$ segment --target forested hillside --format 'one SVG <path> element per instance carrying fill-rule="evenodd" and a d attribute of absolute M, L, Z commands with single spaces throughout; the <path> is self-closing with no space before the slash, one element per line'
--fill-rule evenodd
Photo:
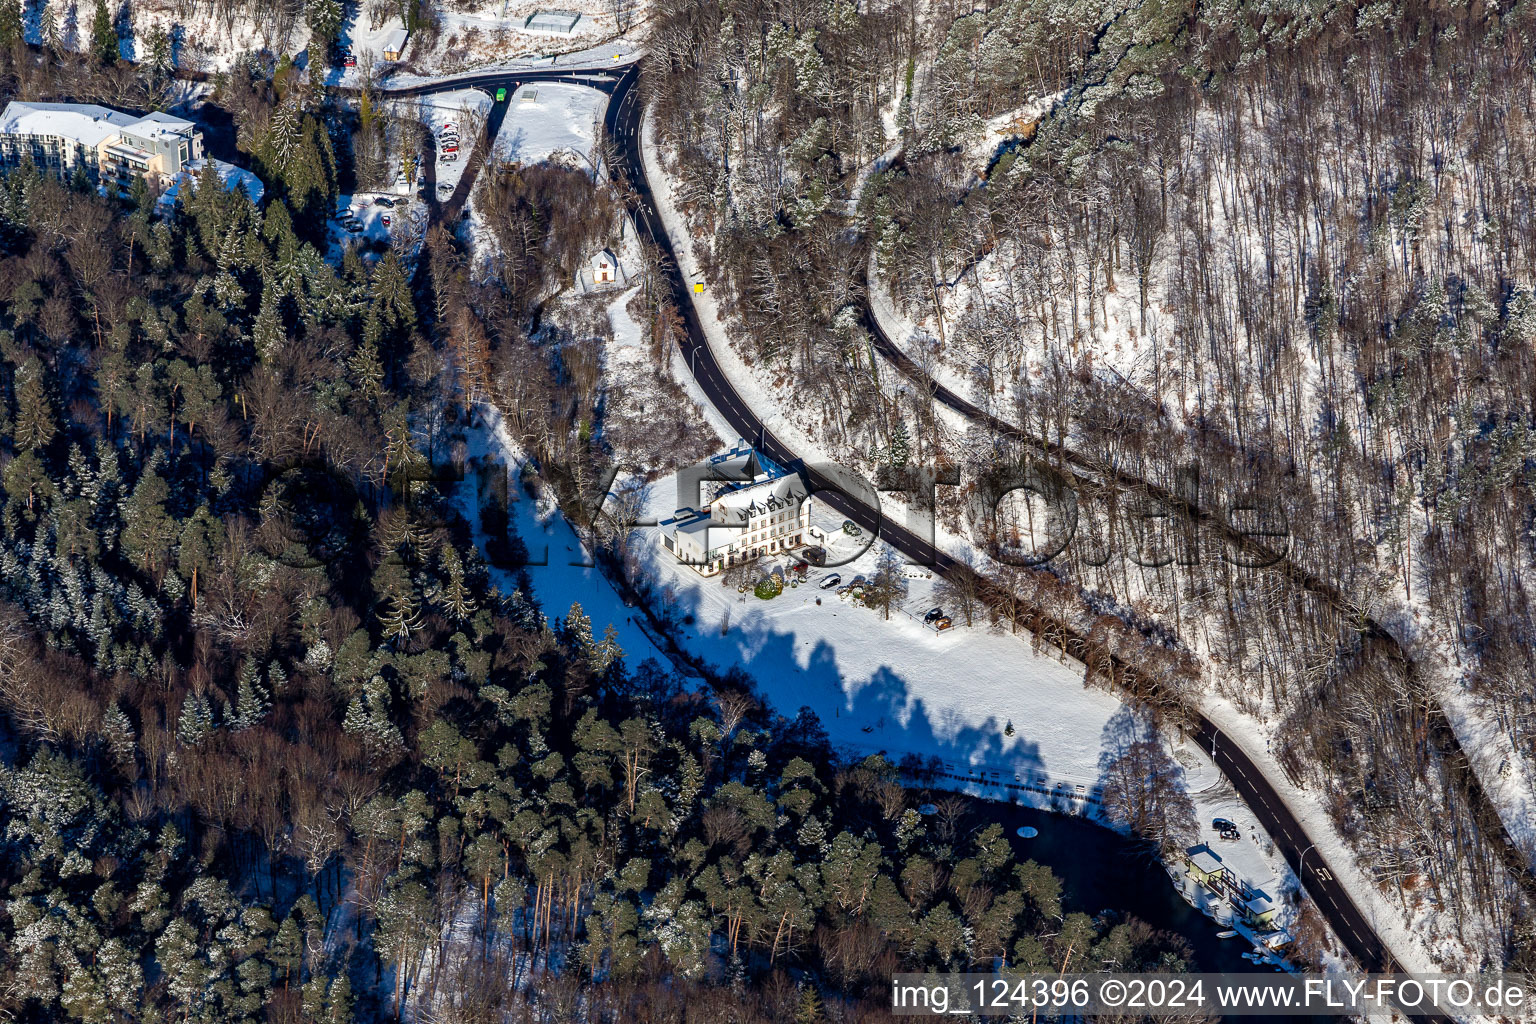
<path fill-rule="evenodd" d="M 1522 186 L 1531 168 L 1531 12 L 1524 4 L 984 4 L 707 4 L 662 3 L 655 62 L 658 127 L 707 262 L 729 289 L 745 356 L 805 404 L 800 421 L 834 456 L 872 471 L 926 463 L 956 470 L 962 486 L 940 489 L 939 518 L 988 552 L 996 581 L 1048 605 L 1064 586 L 1161 647 L 1193 655 L 1161 691 L 1191 709 L 1223 698 L 1273 740 L 1280 771 L 1315 794 L 1379 887 L 1418 923 L 1442 963 L 1527 962 L 1531 946 L 1530 826 L 1479 789 L 1536 764 L 1531 699 L 1533 297 L 1531 208 Z M 997 506 L 984 482 L 1032 460 L 1075 482 L 1080 504 L 1076 540 L 1044 566 L 1014 556 L 1033 525 L 1022 509 Z M 941 414 L 926 382 L 913 387 L 870 343 L 865 302 L 895 305 L 892 329 L 920 369 L 1016 429 Z M 1145 510 L 1169 516 L 1168 494 L 1210 516 L 1188 541 L 1137 533 Z M 1272 548 L 1263 557 L 1230 559 L 1229 522 Z"/>
<path fill-rule="evenodd" d="M 839 762 L 813 717 L 772 714 L 742 680 L 693 689 L 653 662 L 636 665 L 576 607 L 544 609 L 526 584 L 495 588 L 459 508 L 446 495 L 463 466 L 463 429 L 491 399 L 532 461 L 513 487 L 551 487 L 576 516 L 627 435 L 602 429 L 608 398 L 595 388 L 593 342 L 549 305 L 610 221 L 614 194 L 581 173 L 543 167 L 481 184 L 508 253 L 494 275 L 472 278 L 453 238 L 434 228 L 418 260 L 348 248 L 335 266 L 317 249 L 316 218 L 352 176 L 357 124 L 326 116 L 316 94 L 250 65 L 219 84 L 247 159 L 268 184 L 264 208 L 207 174 L 170 210 L 145 188 L 123 203 L 20 167 L 0 181 L 0 763 L 0 1015 L 19 1021 L 196 1021 L 529 1020 L 584 1019 L 786 1021 L 865 1020 L 885 1006 L 891 971 L 1017 965 L 1048 970 L 1182 968 L 1190 956 L 1182 942 L 1131 919 L 1068 913 L 1051 872 L 1014 859 L 1000 826 L 978 828 L 964 799 L 943 799 L 927 817 L 886 761 Z M 61 82 L 12 64 L 44 97 Z M 661 340 L 672 320 L 658 298 L 650 308 Z M 521 552 L 513 535 L 495 553 L 515 565 Z"/>

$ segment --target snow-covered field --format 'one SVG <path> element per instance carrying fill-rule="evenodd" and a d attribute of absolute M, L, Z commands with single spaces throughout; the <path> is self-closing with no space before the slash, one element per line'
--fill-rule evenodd
<path fill-rule="evenodd" d="M 781 713 L 792 717 L 801 706 L 815 711 L 835 744 L 862 752 L 881 750 L 895 761 L 908 754 L 938 758 L 959 772 L 984 771 L 1004 781 L 1066 782 L 1090 792 L 1096 784 L 1108 729 L 1121 703 L 1105 691 L 1084 689 L 1082 666 L 1030 650 L 1027 634 L 1012 636 L 979 623 L 938 633 L 921 623 L 922 613 L 938 604 L 930 573 L 912 566 L 907 599 L 889 618 L 819 587 L 820 580 L 835 572 L 845 583 L 857 575 L 872 575 L 882 543 L 877 542 L 846 564 L 827 570 L 813 570 L 808 581 L 766 601 L 698 574 L 659 546 L 656 527 L 638 530 L 642 562 L 667 596 L 664 604 L 687 622 L 675 635 L 684 647 L 725 668 L 740 666 Z M 864 545 L 840 532 L 841 517 L 813 505 L 813 523 L 830 534 L 829 563 L 851 557 Z M 647 508 L 653 518 L 669 517 L 678 500 L 670 475 L 646 488 Z"/>
<path fill-rule="evenodd" d="M 558 83 L 538 82 L 521 86 L 510 97 L 508 109 L 493 146 L 492 155 L 501 160 L 529 165 L 546 161 L 562 162 L 593 172 L 594 150 L 607 100 L 605 93 L 588 87 Z"/>

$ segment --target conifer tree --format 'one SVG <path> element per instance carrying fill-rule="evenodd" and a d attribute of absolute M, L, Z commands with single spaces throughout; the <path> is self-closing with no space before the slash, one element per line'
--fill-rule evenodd
<path fill-rule="evenodd" d="M 563 623 L 563 631 L 566 642 L 584 656 L 590 658 L 595 649 L 595 643 L 590 620 L 578 602 L 573 602 Z"/>
<path fill-rule="evenodd" d="M 45 447 L 57 433 L 57 426 L 51 401 L 48 395 L 41 362 L 34 356 L 26 360 L 16 374 L 16 411 L 13 435 L 18 449 L 31 450 Z"/>
<path fill-rule="evenodd" d="M 310 0 L 306 8 L 306 17 L 313 37 L 322 45 L 327 45 L 338 38 L 344 18 L 344 13 L 338 0 Z"/>
<path fill-rule="evenodd" d="M 184 699 L 177 723 L 176 732 L 178 741 L 185 746 L 196 746 L 212 732 L 215 727 L 213 706 L 208 697 L 201 692 L 191 691 Z"/>
<path fill-rule="evenodd" d="M 354 1024 L 354 1010 L 350 982 L 344 969 L 329 983 L 325 1006 L 323 1024 Z"/>
<path fill-rule="evenodd" d="M 144 473 L 123 508 L 124 529 L 122 539 L 125 552 L 140 569 L 153 573 L 165 564 L 167 553 L 178 533 L 177 523 L 167 513 L 165 504 L 169 494 L 168 485 L 152 468 Z"/>
<path fill-rule="evenodd" d="M 454 622 L 463 622 L 475 611 L 476 603 L 466 583 L 462 561 L 457 551 L 452 545 L 445 542 L 439 549 L 439 564 L 445 579 L 433 592 L 432 596 Z"/>
<path fill-rule="evenodd" d="M 115 700 L 103 712 L 101 728 L 103 739 L 115 762 L 121 767 L 133 765 L 136 749 L 136 737 L 131 721 Z"/>
<path fill-rule="evenodd" d="M 120 42 L 105 0 L 96 0 L 92 21 L 91 36 L 91 54 L 100 64 L 114 64 L 120 58 Z"/>
<path fill-rule="evenodd" d="M 252 340 L 257 358 L 263 365 L 272 366 L 281 350 L 286 335 L 278 308 L 278 290 L 270 278 L 264 280 L 260 308 L 252 330 Z"/>
<path fill-rule="evenodd" d="M 0 0 L 0 46 L 8 50 L 13 50 L 23 43 L 23 25 L 21 5 L 18 0 Z"/>
<path fill-rule="evenodd" d="M 367 401 L 376 404 L 382 396 L 382 388 L 384 372 L 376 344 L 365 337 L 354 353 L 348 365 L 354 385 Z M 377 323 L 376 318 L 372 322 Z"/>
<path fill-rule="evenodd" d="M 265 717 L 270 709 L 270 696 L 260 679 L 254 660 L 248 659 L 243 666 L 238 684 L 236 703 L 230 722 L 231 731 L 238 732 L 253 727 Z"/>

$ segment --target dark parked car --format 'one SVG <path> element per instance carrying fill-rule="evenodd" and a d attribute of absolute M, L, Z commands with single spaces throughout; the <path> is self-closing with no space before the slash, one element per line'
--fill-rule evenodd
<path fill-rule="evenodd" d="M 836 586 L 841 583 L 841 578 L 839 574 L 833 573 L 823 579 L 819 585 L 820 589 L 829 589 Z"/>
<path fill-rule="evenodd" d="M 388 208 L 392 208 L 396 205 L 395 201 L 386 197 L 379 197 L 374 201 L 375 205 Z"/>

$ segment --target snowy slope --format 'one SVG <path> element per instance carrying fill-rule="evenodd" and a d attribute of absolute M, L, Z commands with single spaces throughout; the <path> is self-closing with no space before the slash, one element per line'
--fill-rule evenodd
<path fill-rule="evenodd" d="M 494 143 L 493 156 L 506 161 L 533 164 L 546 161 L 562 162 L 592 171 L 593 152 L 607 100 L 606 95 L 592 88 L 560 83 L 539 82 L 519 87 L 510 99 L 507 113 Z"/>

